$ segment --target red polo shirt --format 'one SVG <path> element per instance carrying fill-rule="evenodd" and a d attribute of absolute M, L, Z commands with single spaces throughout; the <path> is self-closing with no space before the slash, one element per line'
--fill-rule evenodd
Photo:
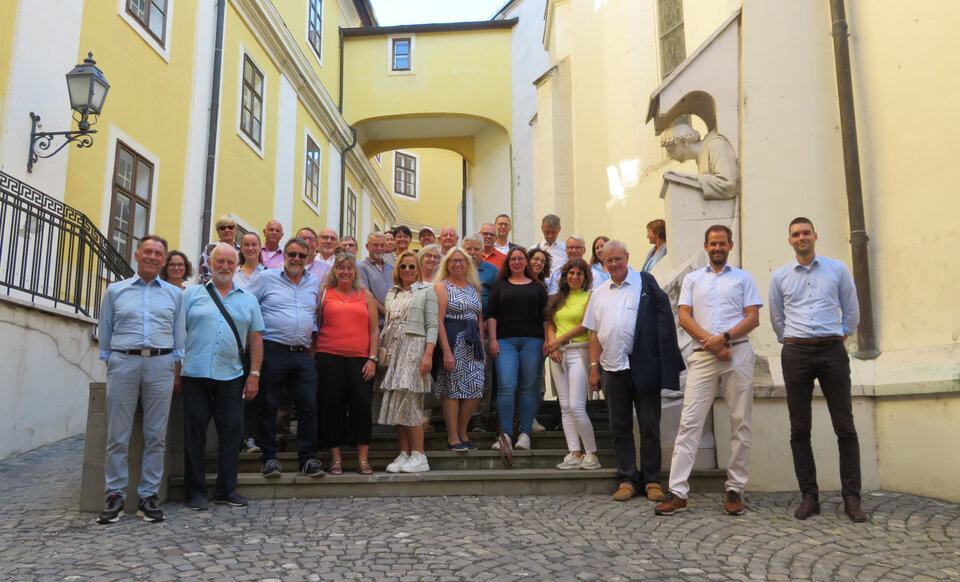
<path fill-rule="evenodd" d="M 505 254 L 494 249 L 493 252 L 489 254 L 487 254 L 481 251 L 481 257 L 483 261 L 495 266 L 498 270 L 502 269 L 504 263 L 506 258 Z"/>

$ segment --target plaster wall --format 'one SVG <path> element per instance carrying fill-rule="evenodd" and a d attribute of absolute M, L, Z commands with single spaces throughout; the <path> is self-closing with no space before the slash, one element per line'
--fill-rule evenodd
<path fill-rule="evenodd" d="M 91 341 L 95 321 L 62 315 L 50 310 L 31 307 L 27 303 L 2 297 L 0 301 L 0 368 L 4 369 L 5 379 L 0 390 L 5 404 L 0 410 L 0 460 L 84 431 L 86 421 L 87 387 L 89 382 L 104 382 L 106 369 L 100 360 L 97 344 Z"/>
<path fill-rule="evenodd" d="M 418 165 L 416 198 L 393 193 L 393 179 L 395 164 L 395 151 L 382 152 L 380 164 L 372 157 L 370 161 L 386 186 L 399 210 L 397 217 L 400 221 L 407 221 L 428 225 L 439 230 L 446 225 L 454 225 L 459 232 L 460 228 L 457 214 L 461 199 L 462 181 L 462 157 L 456 153 L 448 150 L 428 148 L 406 148 L 398 151 L 415 157 Z M 413 238 L 416 243 L 417 233 L 413 232 Z"/>
<path fill-rule="evenodd" d="M 535 216 L 533 211 L 534 189 L 534 161 L 533 130 L 530 122 L 538 112 L 537 89 L 532 83 L 550 67 L 549 55 L 544 49 L 541 41 L 544 27 L 543 17 L 546 0 L 523 0 L 505 14 L 505 18 L 519 18 L 518 24 L 513 28 L 512 35 L 511 74 L 512 78 L 513 112 L 511 158 L 513 173 L 512 195 L 510 206 L 499 210 L 514 217 L 523 216 Z M 535 217 L 534 220 L 515 220 L 511 236 L 513 242 L 530 241 L 540 236 Z M 481 222 L 493 220 L 493 216 L 480 217 Z"/>
<path fill-rule="evenodd" d="M 877 445 L 882 488 L 886 490 L 905 491 L 920 495 L 944 499 L 955 503 L 960 502 L 960 456 L 955 445 L 960 439 L 960 396 L 956 392 L 951 394 L 893 397 L 878 400 L 875 413 L 878 441 Z"/>
<path fill-rule="evenodd" d="M 476 166 L 468 168 L 468 179 L 472 194 L 468 192 L 468 229 L 472 232 L 476 232 L 481 223 L 492 221 L 499 214 L 510 208 L 509 204 L 511 188 L 510 147 L 510 135 L 503 129 L 493 126 L 487 126 L 475 136 L 477 159 Z"/>

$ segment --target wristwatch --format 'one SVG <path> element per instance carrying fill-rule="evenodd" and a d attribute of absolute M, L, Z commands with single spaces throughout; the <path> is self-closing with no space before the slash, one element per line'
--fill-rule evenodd
<path fill-rule="evenodd" d="M 260 371 L 256 370 L 253 370 L 249 372 L 249 375 L 260 377 L 261 375 Z"/>
<path fill-rule="evenodd" d="M 732 341 L 731 340 L 731 336 L 729 332 L 725 331 L 724 330 L 723 335 L 724 337 L 726 342 Z"/>
<path fill-rule="evenodd" d="M 374 362 L 374 363 L 378 363 L 378 356 L 376 355 L 372 355 L 367 357 L 367 359 Z"/>

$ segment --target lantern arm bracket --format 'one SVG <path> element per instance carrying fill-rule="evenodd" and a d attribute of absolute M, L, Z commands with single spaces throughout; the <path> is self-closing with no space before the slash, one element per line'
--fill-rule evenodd
<path fill-rule="evenodd" d="M 89 124 L 85 120 L 79 123 L 80 131 L 41 132 L 37 131 L 41 126 L 41 117 L 31 112 L 30 116 L 32 123 L 30 148 L 27 167 L 27 171 L 32 173 L 33 164 L 41 158 L 50 158 L 59 152 L 70 143 L 76 143 L 77 148 L 90 148 L 94 142 L 91 134 L 97 133 L 97 130 L 89 129 Z M 66 137 L 65 141 L 54 150 L 44 154 L 40 152 L 47 152 L 52 147 L 54 138 L 59 136 Z"/>

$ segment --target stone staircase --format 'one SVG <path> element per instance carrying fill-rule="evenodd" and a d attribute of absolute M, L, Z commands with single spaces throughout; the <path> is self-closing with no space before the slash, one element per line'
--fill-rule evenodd
<path fill-rule="evenodd" d="M 284 452 L 278 455 L 285 473 L 278 479 L 267 479 L 260 476 L 259 454 L 241 454 L 237 492 L 251 499 L 404 496 L 581 494 L 610 494 L 616 489 L 616 474 L 605 401 L 588 401 L 588 412 L 594 424 L 600 462 L 603 468 L 596 470 L 558 470 L 554 467 L 568 453 L 560 424 L 560 413 L 557 401 L 544 401 L 537 418 L 548 430 L 533 434 L 531 451 L 514 451 L 514 469 L 503 467 L 498 451 L 489 449 L 497 434 L 491 430 L 471 432 L 469 437 L 479 450 L 464 452 L 446 451 L 446 435 L 440 417 L 433 420 L 438 432 L 426 433 L 425 447 L 431 468 L 430 472 L 410 474 L 384 472 L 386 466 L 400 452 L 393 427 L 375 426 L 369 459 L 376 472 L 370 476 L 358 475 L 356 454 L 348 448 L 343 449 L 344 475 L 314 479 L 298 475 L 296 452 Z M 722 490 L 725 474 L 721 469 L 697 468 L 690 483 L 697 490 Z M 170 498 L 183 499 L 183 477 L 172 477 L 168 482 Z M 211 494 L 215 480 L 216 454 L 207 456 L 207 479 Z M 706 454 L 696 467 L 714 467 L 714 460 Z M 326 469 L 330 464 L 330 453 L 322 452 L 317 455 Z M 665 430 L 662 436 L 664 447 L 672 446 L 673 436 Z M 664 464 L 669 465 L 670 449 L 664 449 Z M 660 481 L 666 485 L 668 466 Z"/>

